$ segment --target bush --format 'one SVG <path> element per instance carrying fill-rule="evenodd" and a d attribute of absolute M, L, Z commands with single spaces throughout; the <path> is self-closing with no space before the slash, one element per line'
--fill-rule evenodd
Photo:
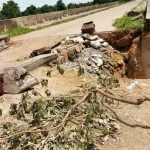
<path fill-rule="evenodd" d="M 142 27 L 142 26 L 144 23 L 144 19 L 141 19 L 133 21 L 132 22 L 132 18 L 127 16 L 126 14 L 125 16 L 124 16 L 121 18 L 116 19 L 115 23 L 114 24 L 114 25 L 117 29 L 126 30 L 138 28 Z"/>

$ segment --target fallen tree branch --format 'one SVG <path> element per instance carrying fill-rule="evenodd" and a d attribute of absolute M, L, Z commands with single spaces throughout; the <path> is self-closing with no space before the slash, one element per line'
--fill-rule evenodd
<path fill-rule="evenodd" d="M 97 93 L 98 93 L 108 98 L 121 102 L 134 105 L 139 105 L 145 102 L 146 101 L 150 101 L 150 97 L 146 97 L 145 95 L 145 97 L 134 100 L 135 101 L 124 99 L 125 98 L 120 98 L 107 94 L 101 90 L 92 90 L 91 92 L 96 94 Z"/>
<path fill-rule="evenodd" d="M 49 132 L 53 130 L 57 130 L 58 132 L 64 127 L 66 123 L 69 118 L 69 117 L 74 109 L 76 108 L 81 104 L 88 99 L 90 99 L 93 93 L 96 94 L 97 94 L 97 93 L 102 95 L 108 98 L 121 102 L 134 105 L 139 105 L 145 102 L 146 101 L 150 101 L 150 98 L 145 96 L 145 97 L 139 99 L 133 100 L 135 101 L 125 99 L 123 98 L 119 98 L 106 93 L 102 90 L 93 90 L 88 93 L 78 102 L 70 109 L 69 110 L 60 124 L 55 127 L 49 128 L 51 129 L 39 130 L 29 130 L 21 132 L 16 133 L 9 136 L 8 137 L 0 138 L 0 143 L 2 143 L 4 141 L 11 139 L 12 137 L 27 133 L 31 133 L 44 132 Z"/>

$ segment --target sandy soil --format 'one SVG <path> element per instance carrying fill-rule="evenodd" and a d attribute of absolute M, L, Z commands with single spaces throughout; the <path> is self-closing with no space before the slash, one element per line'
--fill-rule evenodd
<path fill-rule="evenodd" d="M 4 68 L 4 67 L 13 66 L 13 64 L 16 64 L 28 58 L 33 50 L 39 49 L 43 47 L 50 46 L 52 46 L 61 41 L 64 37 L 65 36 L 48 36 L 50 37 L 36 38 L 29 38 L 25 40 L 22 40 L 14 41 L 12 38 L 9 44 L 10 46 L 7 50 L 1 53 L 0 54 L 0 70 Z"/>
<path fill-rule="evenodd" d="M 114 105 L 110 107 L 117 115 L 119 119 L 119 121 L 121 125 L 121 131 L 117 141 L 115 140 L 110 138 L 108 142 L 104 144 L 106 145 L 101 146 L 102 150 L 150 150 L 150 143 L 149 145 L 150 137 L 150 120 L 149 122 L 150 116 L 149 118 L 150 114 L 149 107 L 150 109 L 150 103 L 147 102 L 139 106 L 134 106 L 120 103 L 118 107 Z M 64 95 L 69 93 L 73 90 L 77 90 L 81 84 L 87 83 L 91 81 L 91 78 L 88 76 L 77 77 L 77 72 L 73 71 L 65 71 L 65 73 L 63 76 L 58 73 L 55 68 L 53 69 L 51 78 L 46 77 L 46 73 L 49 68 L 50 67 L 45 67 L 43 66 L 31 72 L 31 74 L 35 76 L 37 79 L 41 80 L 42 78 L 50 80 L 49 81 L 48 89 L 52 92 L 52 96 L 60 95 L 60 94 Z M 118 90 L 113 90 L 114 95 L 122 96 L 125 98 L 131 99 L 135 99 L 145 95 L 150 96 L 149 90 L 150 86 L 150 80 L 138 80 L 139 82 L 139 87 L 134 87 L 133 90 L 127 90 L 127 86 L 131 84 L 134 81 L 130 80 L 125 80 L 127 81 L 121 81 L 121 86 Z M 9 109 L 11 103 L 19 103 L 21 98 L 21 94 L 15 95 L 6 94 L 0 97 L 0 106 L 3 110 L 3 115 L 0 120 L 0 124 L 1 123 L 8 121 L 12 121 L 18 125 L 25 127 L 25 123 L 21 121 L 17 121 L 15 118 L 11 117 L 8 115 Z M 44 96 L 45 96 L 44 91 L 46 90 L 40 85 L 38 85 L 34 87 L 38 91 Z M 84 77 L 86 80 L 86 82 L 83 81 Z"/>

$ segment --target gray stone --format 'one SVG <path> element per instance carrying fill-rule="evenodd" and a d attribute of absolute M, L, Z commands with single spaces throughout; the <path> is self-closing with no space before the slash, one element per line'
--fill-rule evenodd
<path fill-rule="evenodd" d="M 3 80 L 3 84 L 4 92 L 7 93 L 17 94 L 22 92 L 34 86 L 35 85 L 39 84 L 39 81 L 34 77 L 28 74 L 27 75 L 27 70 L 23 68 L 19 67 L 7 67 L 9 68 L 5 68 L 4 71 Z"/>

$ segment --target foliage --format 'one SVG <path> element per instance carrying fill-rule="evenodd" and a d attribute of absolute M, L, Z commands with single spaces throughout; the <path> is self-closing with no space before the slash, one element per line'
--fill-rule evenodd
<path fill-rule="evenodd" d="M 34 5 L 32 5 L 28 7 L 27 6 L 26 10 L 22 13 L 24 17 L 25 16 L 33 15 L 37 14 L 38 10 Z"/>
<path fill-rule="evenodd" d="M 19 9 L 18 4 L 11 0 L 10 0 L 6 3 L 3 3 L 3 6 L 1 11 L 1 15 L 5 17 L 3 18 L 7 18 L 8 19 L 17 17 L 21 16 L 20 7 Z"/>
<path fill-rule="evenodd" d="M 6 18 L 0 11 L 0 20 L 6 19 Z"/>
<path fill-rule="evenodd" d="M 68 9 L 79 8 L 79 5 L 75 3 L 69 3 L 68 5 Z"/>
<path fill-rule="evenodd" d="M 31 32 L 32 30 L 26 27 L 18 27 L 16 28 L 11 28 L 6 31 L 8 32 L 4 32 L 7 34 L 11 37 L 23 34 Z"/>
<path fill-rule="evenodd" d="M 128 15 L 125 15 L 121 18 L 116 19 L 116 20 L 114 24 L 115 27 L 117 27 L 117 29 L 123 30 L 127 30 L 131 29 L 140 28 L 144 23 L 144 19 L 141 19 L 133 21 L 132 22 L 132 18 L 127 16 Z"/>
<path fill-rule="evenodd" d="M 55 11 L 55 7 L 54 6 L 44 5 L 39 9 L 40 13 L 46 13 Z"/>
<path fill-rule="evenodd" d="M 95 0 L 91 2 L 82 3 L 76 4 L 78 3 L 69 3 L 68 6 L 65 5 L 63 1 L 64 0 L 58 0 L 56 4 L 56 5 L 53 6 L 49 5 L 46 4 L 41 7 L 37 8 L 36 6 L 32 5 L 28 7 L 22 12 L 21 12 L 19 7 L 17 6 L 19 5 L 12 0 L 7 1 L 9 2 L 3 4 L 2 12 L 1 10 L 0 13 L 0 20 L 13 18 L 23 16 L 35 15 L 38 14 L 51 12 L 64 10 L 69 9 L 84 7 L 93 5 L 94 4 L 99 4 L 111 2 L 118 1 L 116 0 Z"/>
<path fill-rule="evenodd" d="M 119 1 L 117 0 L 93 0 L 93 4 L 100 4 L 112 2 Z M 123 0 L 123 1 L 124 1 L 125 0 Z M 129 1 L 130 0 L 128 0 L 128 1 Z"/>
<path fill-rule="evenodd" d="M 56 7 L 57 11 L 66 10 L 67 9 L 65 5 L 62 0 L 58 0 L 56 4 Z"/>

